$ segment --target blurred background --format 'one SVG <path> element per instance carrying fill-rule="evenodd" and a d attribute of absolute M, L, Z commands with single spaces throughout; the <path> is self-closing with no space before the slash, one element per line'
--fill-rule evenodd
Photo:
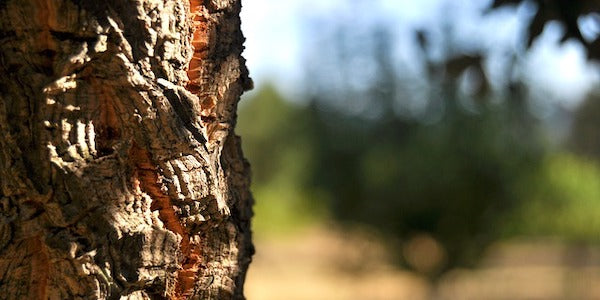
<path fill-rule="evenodd" d="M 600 58 L 600 1 L 521 0 L 248 0 L 243 3 L 242 27 L 247 39 L 244 55 L 255 83 L 254 90 L 243 95 L 236 132 L 242 136 L 244 152 L 252 166 L 255 203 L 254 238 L 257 251 L 248 274 L 246 292 L 248 299 L 600 299 L 600 109 L 599 68 L 595 60 Z"/>

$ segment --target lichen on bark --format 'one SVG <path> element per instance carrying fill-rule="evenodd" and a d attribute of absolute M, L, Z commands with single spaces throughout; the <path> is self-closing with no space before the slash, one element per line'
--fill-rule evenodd
<path fill-rule="evenodd" d="M 253 252 L 249 224 L 252 213 L 248 165 L 241 152 L 240 139 L 234 133 L 237 103 L 242 92 L 252 86 L 241 54 L 243 41 L 239 18 L 240 0 L 219 1 L 153 0 L 0 0 L 0 299 L 68 299 L 75 298 L 108 299 L 242 299 L 244 276 Z M 175 105 L 168 89 L 158 82 L 165 82 L 194 94 L 192 105 Z"/>

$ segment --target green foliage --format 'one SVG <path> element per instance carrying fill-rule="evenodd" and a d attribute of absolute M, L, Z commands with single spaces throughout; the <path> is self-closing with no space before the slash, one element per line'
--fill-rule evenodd
<path fill-rule="evenodd" d="M 307 183 L 310 179 L 314 168 L 315 145 L 310 121 L 306 117 L 301 108 L 283 100 L 281 95 L 271 86 L 265 86 L 251 99 L 247 99 L 248 103 L 242 103 L 237 126 L 238 132 L 243 138 L 243 145 L 244 153 L 251 163 L 253 176 L 252 190 L 256 201 L 253 228 L 258 234 L 274 234 L 285 233 L 322 218 L 325 212 L 326 196 L 318 190 L 307 188 Z"/>
<path fill-rule="evenodd" d="M 560 153 L 548 157 L 535 175 L 528 180 L 523 181 L 522 194 L 524 198 L 520 208 L 511 219 L 506 230 L 506 235 L 532 235 L 553 236 L 568 240 L 583 242 L 600 242 L 600 167 L 597 162 L 568 153 Z"/>

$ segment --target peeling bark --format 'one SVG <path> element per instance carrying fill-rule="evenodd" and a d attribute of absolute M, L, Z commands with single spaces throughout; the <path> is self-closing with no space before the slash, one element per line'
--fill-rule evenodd
<path fill-rule="evenodd" d="M 243 39 L 240 29 L 240 0 L 0 0 L 0 299 L 243 299 L 243 281 L 253 250 L 250 238 L 251 198 L 249 191 L 249 170 L 241 152 L 240 141 L 234 132 L 237 103 L 242 92 L 252 86 L 241 54 Z"/>

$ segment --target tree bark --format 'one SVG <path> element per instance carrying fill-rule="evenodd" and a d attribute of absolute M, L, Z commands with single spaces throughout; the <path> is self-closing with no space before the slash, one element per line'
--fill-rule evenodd
<path fill-rule="evenodd" d="M 237 103 L 242 92 L 252 86 L 241 54 L 243 39 L 240 29 L 240 0 L 0 0 L 0 299 L 243 299 L 243 279 L 253 251 L 250 237 L 251 199 L 248 166 L 241 153 L 240 140 L 234 133 Z"/>

